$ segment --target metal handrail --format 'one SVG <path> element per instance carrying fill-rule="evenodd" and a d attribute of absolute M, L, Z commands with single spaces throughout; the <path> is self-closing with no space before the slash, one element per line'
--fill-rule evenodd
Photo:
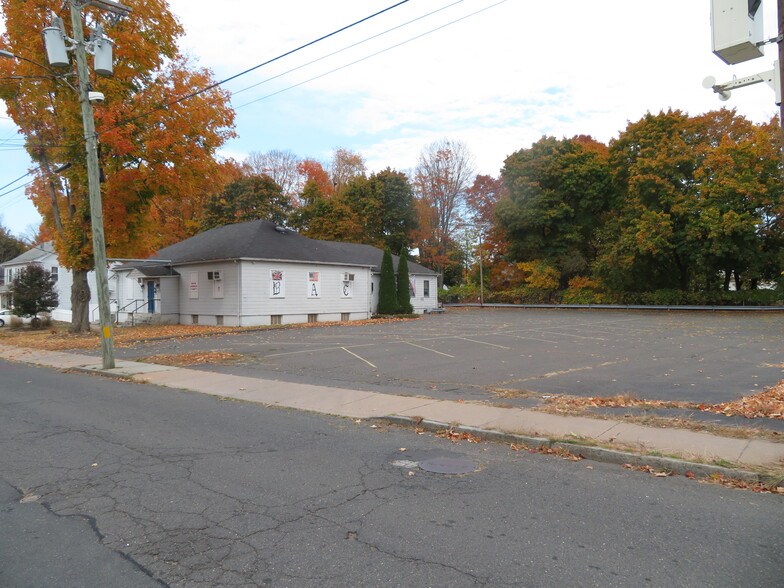
<path fill-rule="evenodd" d="M 90 322 L 95 322 L 95 316 L 96 312 L 100 310 L 100 307 L 95 307 L 90 314 Z M 110 299 L 109 303 L 111 304 L 113 302 L 119 305 L 119 301 L 115 299 L 113 300 Z"/>
<path fill-rule="evenodd" d="M 131 313 L 136 312 L 142 306 L 146 305 L 149 301 L 146 299 L 135 299 L 130 302 L 117 310 L 118 313 L 126 311 L 126 309 L 132 305 L 136 304 L 135 308 L 127 312 Z"/>

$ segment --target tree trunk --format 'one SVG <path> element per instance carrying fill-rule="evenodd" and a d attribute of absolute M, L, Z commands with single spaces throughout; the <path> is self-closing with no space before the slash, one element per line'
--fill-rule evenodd
<path fill-rule="evenodd" d="M 72 324 L 70 330 L 71 333 L 89 332 L 90 328 L 89 313 L 90 290 L 87 279 L 88 270 L 73 270 L 73 282 L 71 292 Z"/>
<path fill-rule="evenodd" d="M 733 270 L 735 285 L 736 290 L 739 291 L 741 290 L 742 282 L 741 276 L 737 270 Z"/>

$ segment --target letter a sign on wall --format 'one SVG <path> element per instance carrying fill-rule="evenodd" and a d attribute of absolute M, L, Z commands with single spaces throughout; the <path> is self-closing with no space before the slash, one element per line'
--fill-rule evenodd
<path fill-rule="evenodd" d="M 308 272 L 308 298 L 320 298 L 320 272 Z"/>

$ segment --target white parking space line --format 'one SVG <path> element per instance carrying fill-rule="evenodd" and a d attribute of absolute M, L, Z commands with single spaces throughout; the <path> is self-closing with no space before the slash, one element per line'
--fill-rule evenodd
<path fill-rule="evenodd" d="M 377 366 L 365 359 L 349 350 L 344 347 L 341 347 L 342 350 L 346 351 L 346 352 L 369 365 L 375 369 L 378 369 Z"/>
<path fill-rule="evenodd" d="M 600 337 L 594 337 L 577 335 L 569 332 L 564 332 L 562 333 L 558 332 L 544 331 L 540 331 L 544 334 L 556 335 L 564 337 L 571 337 L 581 339 L 599 340 L 602 341 L 606 340 L 606 338 Z M 563 328 L 568 328 L 567 326 Z"/>
<path fill-rule="evenodd" d="M 312 349 L 307 349 L 295 351 L 277 353 L 273 354 L 262 354 L 262 358 L 267 358 L 310 353 L 314 353 L 322 351 L 346 350 L 346 348 L 342 346 L 338 347 L 332 347 Z M 377 345 L 374 343 L 367 343 L 365 344 L 361 344 L 351 345 L 352 348 L 357 347 L 365 347 Z"/>
<path fill-rule="evenodd" d="M 546 342 L 544 343 L 557 344 L 558 341 L 547 340 L 528 336 L 514 335 L 507 333 L 497 333 L 497 335 L 502 336 L 510 337 L 529 341 Z"/>
<path fill-rule="evenodd" d="M 419 345 L 406 341 L 402 341 L 402 342 L 412 346 L 438 354 L 447 357 L 452 358 L 456 357 L 455 356 L 445 353 L 426 347 Z"/>
<path fill-rule="evenodd" d="M 466 341 L 485 345 L 498 348 L 509 350 L 512 348 L 504 346 L 485 342 L 471 339 L 463 337 L 455 337 L 455 338 Z"/>

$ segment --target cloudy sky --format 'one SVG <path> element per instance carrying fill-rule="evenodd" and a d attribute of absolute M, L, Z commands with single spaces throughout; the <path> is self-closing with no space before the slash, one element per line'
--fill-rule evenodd
<path fill-rule="evenodd" d="M 694 115 L 727 105 L 755 121 L 769 120 L 777 111 L 772 90 L 764 84 L 736 90 L 726 104 L 701 84 L 708 74 L 722 82 L 772 69 L 776 48 L 769 45 L 764 58 L 729 67 L 711 53 L 710 0 L 593 0 L 548 0 L 410 0 L 388 12 L 229 82 L 240 137 L 227 144 L 222 155 L 240 160 L 252 151 L 291 150 L 299 156 L 327 160 L 336 146 L 362 152 L 371 170 L 413 168 L 423 147 L 443 137 L 464 141 L 475 156 L 477 172 L 497 175 L 507 156 L 546 135 L 562 138 L 587 133 L 606 143 L 647 112 L 678 108 Z M 168 0 L 187 31 L 180 47 L 202 66 L 212 69 L 217 79 L 228 78 L 395 4 L 395 0 L 293 0 L 271 3 L 248 0 Z M 27 173 L 29 165 L 14 126 L 0 110 L 0 187 Z M 1 223 L 18 234 L 39 219 L 20 186 L 29 178 L 0 190 Z M 775 1 L 763 0 L 766 38 L 776 36 Z"/>

